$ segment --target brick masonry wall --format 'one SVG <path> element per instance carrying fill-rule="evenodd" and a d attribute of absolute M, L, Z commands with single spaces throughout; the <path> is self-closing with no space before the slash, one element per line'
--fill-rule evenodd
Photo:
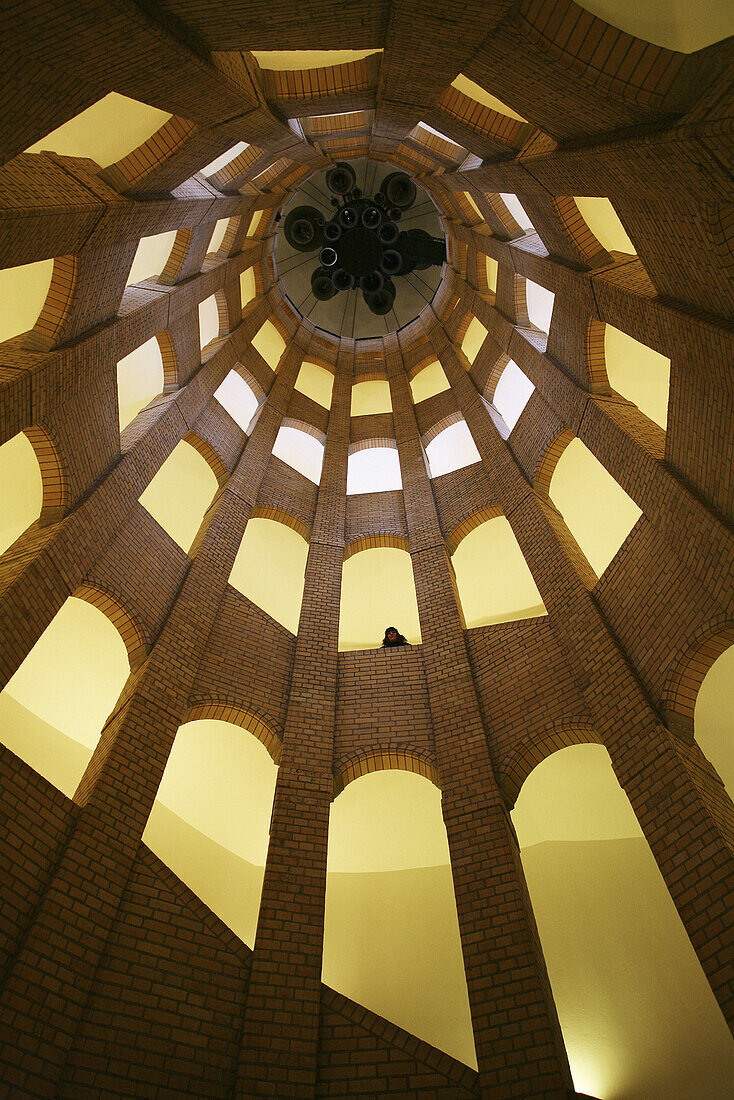
<path fill-rule="evenodd" d="M 165 14 L 102 3 L 93 26 L 70 0 L 53 0 L 39 24 L 33 8 L 0 16 L 15 51 L 5 70 L 0 149 L 0 263 L 7 267 L 56 259 L 52 291 L 33 330 L 0 345 L 0 441 L 27 429 L 43 457 L 45 510 L 0 560 L 0 674 L 8 679 L 70 593 L 105 599 L 143 646 L 73 805 L 7 752 L 0 752 L 8 819 L 4 847 L 14 887 L 2 900 L 8 977 L 0 992 L 4 1079 L 17 1094 L 50 1095 L 388 1095 L 565 1097 L 569 1084 L 528 896 L 504 815 L 532 766 L 555 749 L 587 739 L 605 743 L 722 1008 L 732 1018 L 730 971 L 734 811 L 698 746 L 667 730 L 659 719 L 682 661 L 698 645 L 697 684 L 719 649 L 698 644 L 726 628 L 734 612 L 731 271 L 730 98 L 720 92 L 730 64 L 730 43 L 685 56 L 627 36 L 566 0 L 537 0 L 458 8 L 359 2 L 347 15 L 329 0 L 302 17 L 256 2 L 240 21 L 223 1 L 170 0 Z M 442 782 L 480 1068 L 479 1076 L 318 984 L 329 801 L 336 788 L 375 764 L 412 767 Z M 449 234 L 449 264 L 433 304 L 394 338 L 356 344 L 314 334 L 273 285 L 271 216 L 252 240 L 243 236 L 254 209 L 277 210 L 290 184 L 334 158 L 365 152 L 416 173 L 439 205 Z M 246 996 L 248 954 L 139 842 L 178 724 L 204 712 L 255 724 L 281 762 L 252 988 Z M 409 539 L 425 644 L 403 654 L 337 654 L 318 624 L 336 618 L 345 545 Z M 507 515 L 549 610 L 549 618 L 462 631 L 447 555 L 476 521 Z M 645 513 L 597 585 L 544 492 L 563 444 L 577 434 Z M 299 637 L 295 639 L 225 583 L 249 515 L 289 515 L 311 538 Z M 91 160 L 22 151 L 113 89 L 174 115 L 141 147 L 102 171 Z M 221 486 L 189 559 L 136 504 L 142 490 L 180 439 L 194 433 L 216 468 Z M 607 389 L 602 350 L 606 322 L 672 359 L 667 433 Z M 156 335 L 165 361 L 165 393 L 118 436 L 114 370 L 117 360 Z M 374 441 L 398 443 L 404 492 L 343 498 L 348 450 Z M 428 482 L 422 444 L 462 413 L 484 461 Z M 291 74 L 261 70 L 248 50 L 346 47 L 383 49 L 361 61 Z M 511 356 L 537 388 L 506 444 L 484 405 Z M 328 454 L 318 489 L 270 454 L 283 422 L 326 438 Z M 229 370 L 241 365 L 266 399 L 249 439 L 210 397 Z M 606 253 L 580 219 L 573 195 L 609 196 L 639 254 Z M 177 229 L 177 247 L 162 279 L 124 287 L 139 237 Z M 302 358 L 324 357 L 341 378 L 330 413 L 292 389 Z M 391 376 L 393 414 L 349 418 L 349 380 Z M 452 387 L 412 410 L 406 376 L 438 354 Z M 527 277 L 557 294 L 549 338 L 529 326 L 523 295 Z M 460 71 L 531 119 L 520 124 L 450 88 Z M 249 341 L 271 315 L 289 337 L 276 374 Z M 332 143 L 314 122 L 300 135 L 282 119 L 357 111 Z M 197 304 L 217 294 L 222 334 L 201 352 Z M 458 348 L 473 313 L 490 332 L 471 369 Z M 208 182 L 193 173 L 240 139 L 251 147 Z M 517 193 L 538 231 L 524 234 L 497 195 Z M 223 216 L 237 223 L 217 257 L 204 256 L 210 229 Z M 254 265 L 258 295 L 239 315 L 239 274 Z M 410 136 L 422 118 L 463 148 Z M 523 1008 L 508 990 L 512 963 L 524 966 Z M 499 262 L 496 295 L 485 288 L 483 255 Z M 480 868 L 489 860 L 503 900 L 488 896 Z M 447 44 L 444 21 L 460 15 L 463 33 Z M 510 967 L 483 914 L 502 926 Z M 512 1040 L 497 1020 L 515 1012 Z"/>

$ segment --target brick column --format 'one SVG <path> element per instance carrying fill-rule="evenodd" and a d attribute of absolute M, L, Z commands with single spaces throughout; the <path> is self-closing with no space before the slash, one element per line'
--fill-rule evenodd
<path fill-rule="evenodd" d="M 184 719 L 196 671 L 227 587 L 229 576 L 303 358 L 300 349 L 293 345 L 284 357 L 255 428 L 228 483 L 155 646 L 138 673 L 130 677 L 82 779 L 74 799 L 82 808 L 53 878 L 20 945 L 0 997 L 0 1061 L 5 1081 L 11 1083 L 17 1095 L 51 1096 L 81 1016 L 97 964 L 103 950 L 178 729 Z"/>
<path fill-rule="evenodd" d="M 333 787 L 333 745 L 336 696 L 338 627 L 343 554 L 352 372 L 352 354 L 344 351 L 338 359 L 316 512 L 309 549 L 284 737 L 271 822 L 270 839 L 251 974 L 236 1095 L 240 1097 L 263 1096 L 296 1097 L 300 1100 L 315 1096 L 318 1046 L 322 952 L 329 816 Z"/>
<path fill-rule="evenodd" d="M 729 954 L 734 943 L 734 899 L 731 884 L 734 880 L 734 807 L 697 747 L 678 742 L 660 722 L 626 659 L 615 642 L 589 590 L 594 580 L 582 574 L 583 563 L 574 562 L 574 545 L 553 505 L 539 497 L 523 476 L 508 446 L 500 437 L 481 398 L 444 332 L 437 327 L 431 337 L 434 347 L 477 446 L 496 497 L 503 509 L 547 608 L 554 631 L 564 649 L 583 692 L 596 729 L 608 751 L 618 779 L 629 798 L 712 988 L 731 1027 L 734 1020 L 734 989 L 731 982 Z M 714 922 L 707 916 L 721 913 Z"/>
<path fill-rule="evenodd" d="M 452 569 L 442 537 L 402 359 L 395 342 L 386 340 L 386 358 L 422 636 L 424 661 L 453 876 L 480 1077 L 482 1096 L 499 1098 L 564 1097 L 571 1086 L 570 1073 L 522 869 L 516 838 L 494 776 L 465 640 Z M 522 1004 L 516 997 L 522 986 Z"/>

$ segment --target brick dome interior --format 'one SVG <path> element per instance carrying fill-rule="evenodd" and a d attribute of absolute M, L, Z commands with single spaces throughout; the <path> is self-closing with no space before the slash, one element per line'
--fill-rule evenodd
<path fill-rule="evenodd" d="M 730 9 L 714 0 L 682 10 L 607 0 L 494 0 L 476 3 L 103 0 L 93 6 L 51 0 L 6 10 L 0 150 L 0 750 L 6 879 L 0 911 L 0 1062 L 6 1095 L 42 1097 L 440 1097 L 724 1100 L 734 1073 L 734 756 L 730 709 L 734 643 L 733 39 Z M 279 214 L 338 160 L 403 169 L 430 198 L 448 249 L 436 288 L 378 335 L 319 326 L 289 298 L 275 262 Z M 409 647 L 379 648 L 388 621 L 405 633 Z"/>

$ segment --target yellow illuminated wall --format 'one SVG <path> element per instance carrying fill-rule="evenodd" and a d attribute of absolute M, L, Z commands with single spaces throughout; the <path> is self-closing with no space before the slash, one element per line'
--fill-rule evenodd
<path fill-rule="evenodd" d="M 127 286 L 132 285 L 151 278 L 156 278 L 163 271 L 172 250 L 176 235 L 175 230 L 140 239 L 127 280 Z"/>
<path fill-rule="evenodd" d="M 315 363 L 304 361 L 300 369 L 295 385 L 295 389 L 304 394 L 328 410 L 331 405 L 334 377 L 329 371 Z"/>
<path fill-rule="evenodd" d="M 219 316 L 216 299 L 215 295 L 211 295 L 199 304 L 198 309 L 199 323 L 200 345 L 202 349 L 219 336 Z"/>
<path fill-rule="evenodd" d="M 488 288 L 493 291 L 496 291 L 498 268 L 498 264 L 496 260 L 489 256 L 484 256 Z"/>
<path fill-rule="evenodd" d="M 218 251 L 224 238 L 229 222 L 230 218 L 224 218 L 216 221 L 208 249 L 208 253 L 214 253 Z"/>
<path fill-rule="evenodd" d="M 524 118 L 491 93 L 462 74 L 461 74 L 451 83 L 453 87 L 475 101 L 495 111 L 522 122 L 526 121 Z"/>
<path fill-rule="evenodd" d="M 271 321 L 267 319 L 252 339 L 252 344 L 265 360 L 274 372 L 277 368 L 278 363 L 285 349 L 285 341 L 277 328 Z"/>
<path fill-rule="evenodd" d="M 488 334 L 488 331 L 482 323 L 474 316 L 470 323 L 461 345 L 461 350 L 466 356 L 470 363 L 473 363 L 482 345 Z"/>
<path fill-rule="evenodd" d="M 180 726 L 142 839 L 248 946 L 254 945 L 263 874 L 268 844 L 270 818 L 277 770 L 266 748 L 246 729 L 216 720 L 197 720 Z"/>
<path fill-rule="evenodd" d="M 395 548 L 384 547 L 364 550 L 348 558 L 343 564 L 339 629 L 339 651 L 380 647 L 387 626 L 395 625 L 411 644 L 420 644 L 420 629 L 411 560 L 408 552 Z"/>
<path fill-rule="evenodd" d="M 638 406 L 642 412 L 665 429 L 667 425 L 670 373 L 670 359 L 660 354 L 607 323 L 605 327 L 605 355 L 607 375 L 612 388 Z"/>
<path fill-rule="evenodd" d="M 734 9 L 728 0 L 696 0 L 695 4 L 686 0 L 640 0 L 632 5 L 626 0 L 583 0 L 582 7 L 627 33 L 672 50 L 692 53 L 734 33 Z"/>
<path fill-rule="evenodd" d="M 704 754 L 718 772 L 730 797 L 734 799 L 734 645 L 720 655 L 709 670 L 703 681 L 696 700 L 694 716 L 695 737 Z"/>
<path fill-rule="evenodd" d="M 575 201 L 588 227 L 607 251 L 618 251 L 634 255 L 636 251 L 609 199 L 601 197 L 577 197 Z"/>
<path fill-rule="evenodd" d="M 40 515 L 43 501 L 43 488 L 39 466 L 32 445 L 22 432 L 0 446 L 0 499 L 2 503 L 0 510 L 0 554 L 4 552 Z"/>
<path fill-rule="evenodd" d="M 539 765 L 525 781 L 512 814 L 576 1090 L 604 1100 L 634 1100 L 726 1098 L 734 1077 L 734 1043 L 627 798 L 620 789 L 605 750 L 601 745 L 581 745 L 559 750 Z"/>
<path fill-rule="evenodd" d="M 120 429 L 126 427 L 153 398 L 162 392 L 164 384 L 164 372 L 158 340 L 154 337 L 117 362 L 117 386 Z"/>
<path fill-rule="evenodd" d="M 253 518 L 248 523 L 229 580 L 230 584 L 293 634 L 297 633 L 303 591 L 308 545 L 301 535 L 283 524 L 263 518 Z"/>
<path fill-rule="evenodd" d="M 412 397 L 415 405 L 450 388 L 448 380 L 439 361 L 434 361 L 419 371 L 410 382 Z"/>
<path fill-rule="evenodd" d="M 537 616 L 547 614 L 542 599 L 506 517 L 500 516 L 482 523 L 462 539 L 451 559 L 467 627 L 471 627 Z"/>
<path fill-rule="evenodd" d="M 204 458 L 188 442 L 180 441 L 140 496 L 139 501 L 177 544 L 188 553 L 206 512 L 218 488 L 217 479 Z"/>
<path fill-rule="evenodd" d="M 351 415 L 354 416 L 384 413 L 392 411 L 389 384 L 384 380 L 376 380 L 372 381 L 364 381 L 353 385 L 351 392 Z"/>
<path fill-rule="evenodd" d="M 73 597 L 66 601 L 0 695 L 0 729 L 3 743 L 66 794 L 73 795 L 106 721 L 118 699 L 129 673 L 128 655 L 119 633 L 107 617 L 87 602 Z"/>
<path fill-rule="evenodd" d="M 425 778 L 398 770 L 368 774 L 350 783 L 331 806 L 322 980 L 328 985 L 471 1066 L 476 1066 L 475 1054 L 447 840 L 441 812 L 441 793 Z"/>
<path fill-rule="evenodd" d="M 252 266 L 240 274 L 240 290 L 241 304 L 243 308 L 254 299 L 256 291 L 254 271 Z"/>
<path fill-rule="evenodd" d="M 122 158 L 142 144 L 171 118 L 170 114 L 115 92 L 112 92 L 28 148 L 27 152 L 52 151 L 64 156 L 91 158 L 103 168 Z"/>
<path fill-rule="evenodd" d="M 252 51 L 261 68 L 282 71 L 328 67 L 356 61 L 373 54 L 382 52 L 382 49 L 368 49 L 362 50 L 345 49 L 341 50 L 297 50 L 269 51 Z"/>
<path fill-rule="evenodd" d="M 52 279 L 54 263 L 53 258 L 17 267 L 0 269 L 0 299 L 2 306 L 0 313 L 0 342 L 8 340 L 33 328 L 43 308 Z"/>
<path fill-rule="evenodd" d="M 598 576 L 602 574 L 642 513 L 640 509 L 577 437 L 567 445 L 552 475 L 549 492 L 551 499 L 561 513 L 569 529 Z"/>

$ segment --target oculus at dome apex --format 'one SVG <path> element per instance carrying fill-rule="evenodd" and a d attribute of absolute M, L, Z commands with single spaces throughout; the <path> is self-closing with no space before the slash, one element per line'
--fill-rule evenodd
<path fill-rule="evenodd" d="M 370 185 L 365 181 L 365 190 L 358 185 L 355 169 L 348 162 L 337 162 L 325 174 L 321 193 L 306 188 L 285 218 L 283 232 L 288 245 L 297 253 L 309 253 L 317 263 L 310 275 L 310 290 L 316 302 L 327 302 L 342 292 L 358 291 L 372 315 L 383 316 L 393 310 L 398 289 L 394 280 L 398 277 L 441 267 L 447 258 L 444 238 L 434 236 L 421 224 L 404 225 L 416 203 L 419 188 L 405 172 L 387 170 L 378 187 L 374 171 Z M 319 207 L 302 201 L 306 196 L 321 199 Z M 331 217 L 324 211 L 325 201 L 331 206 Z M 417 211 L 425 204 L 418 202 Z"/>

